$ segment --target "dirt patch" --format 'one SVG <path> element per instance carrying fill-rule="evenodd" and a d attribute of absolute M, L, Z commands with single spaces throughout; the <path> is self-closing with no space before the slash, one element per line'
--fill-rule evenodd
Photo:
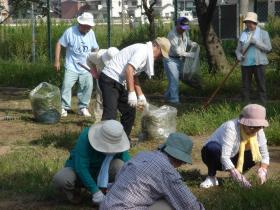
<path fill-rule="evenodd" d="M 10 150 L 10 146 L 0 146 L 0 156 L 5 154 L 9 152 Z"/>

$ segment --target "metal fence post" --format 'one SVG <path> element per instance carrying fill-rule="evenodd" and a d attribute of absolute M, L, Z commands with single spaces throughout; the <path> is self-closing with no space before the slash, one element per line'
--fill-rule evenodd
<path fill-rule="evenodd" d="M 107 31 L 108 35 L 107 33 L 108 39 L 108 49 L 111 45 L 111 0 L 107 0 L 107 22 L 108 32 Z"/>

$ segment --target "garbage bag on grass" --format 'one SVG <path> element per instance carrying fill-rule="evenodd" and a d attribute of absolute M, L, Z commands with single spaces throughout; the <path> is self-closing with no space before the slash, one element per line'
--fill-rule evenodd
<path fill-rule="evenodd" d="M 154 139 L 161 140 L 165 140 L 168 136 L 171 133 L 176 131 L 176 123 L 177 109 L 171 106 L 164 105 L 164 106 L 159 107 L 149 104 L 149 106 L 145 107 L 145 108 L 142 115 L 141 122 L 141 133 L 139 137 L 140 140 Z"/>
<path fill-rule="evenodd" d="M 186 57 L 185 60 L 183 67 L 183 70 L 181 76 L 181 80 L 190 86 L 194 88 L 201 88 L 202 86 L 201 74 L 200 67 L 199 59 L 200 49 L 199 45 L 198 45 L 191 48 L 190 52 L 194 53 L 195 56 L 193 58 L 191 57 Z"/>
<path fill-rule="evenodd" d="M 35 118 L 36 121 L 43 123 L 51 124 L 56 123 L 60 120 L 61 114 L 61 100 L 60 91 L 58 87 L 53 85 L 46 82 L 42 82 L 35 88 L 31 91 L 29 95 L 31 103 L 33 114 Z"/>

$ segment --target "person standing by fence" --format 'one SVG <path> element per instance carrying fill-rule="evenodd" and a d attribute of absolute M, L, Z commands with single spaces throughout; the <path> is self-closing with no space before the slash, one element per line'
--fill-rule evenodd
<path fill-rule="evenodd" d="M 64 79 L 61 92 L 62 92 L 62 109 L 61 116 L 66 117 L 68 112 L 71 108 L 71 104 L 72 88 L 77 81 L 79 84 L 79 88 L 77 93 L 78 101 L 78 113 L 86 117 L 92 117 L 88 110 L 88 107 L 90 102 L 93 86 L 93 80 L 91 75 L 89 72 L 79 65 L 79 63 L 86 65 L 86 59 L 90 52 L 98 50 L 99 47 L 96 40 L 94 32 L 91 28 L 95 25 L 93 17 L 91 13 L 86 12 L 77 18 L 79 24 L 68 28 L 60 38 L 56 45 L 55 54 L 55 60 L 54 67 L 56 71 L 60 71 L 60 62 L 61 46 L 66 48 L 65 69 Z"/>

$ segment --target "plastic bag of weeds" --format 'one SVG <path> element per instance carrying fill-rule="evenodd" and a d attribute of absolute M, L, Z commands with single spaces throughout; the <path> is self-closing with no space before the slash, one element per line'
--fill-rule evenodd
<path fill-rule="evenodd" d="M 176 125 L 177 109 L 171 106 L 164 105 L 160 107 L 157 107 L 153 105 L 149 104 L 149 106 L 145 107 L 141 119 L 141 132 L 139 138 L 140 141 L 143 140 L 155 139 L 160 140 L 165 140 L 168 136 L 171 133 L 176 131 Z"/>
<path fill-rule="evenodd" d="M 183 67 L 182 75 L 181 76 L 181 80 L 190 86 L 194 88 L 201 88 L 202 85 L 200 67 L 199 59 L 200 49 L 199 45 L 196 46 L 191 48 L 190 51 L 190 52 L 194 53 L 195 56 L 193 58 L 191 57 L 186 57 L 185 60 Z"/>
<path fill-rule="evenodd" d="M 61 115 L 61 100 L 60 91 L 58 87 L 53 85 L 46 82 L 42 82 L 35 88 L 31 91 L 29 95 L 31 103 L 33 114 L 34 116 L 36 121 L 39 122 L 49 124 L 57 123 L 60 119 Z"/>

